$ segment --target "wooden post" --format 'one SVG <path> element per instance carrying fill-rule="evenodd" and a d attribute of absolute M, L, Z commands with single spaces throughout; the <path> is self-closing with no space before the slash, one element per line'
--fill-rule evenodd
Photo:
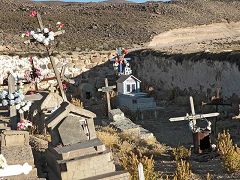
<path fill-rule="evenodd" d="M 107 99 L 108 113 L 111 109 L 110 96 L 109 91 L 106 92 Z M 105 87 L 108 87 L 108 80 L 109 79 L 105 78 Z"/>
<path fill-rule="evenodd" d="M 16 130 L 17 128 L 17 122 L 18 124 L 17 114 L 16 107 L 17 106 L 13 105 L 9 107 L 10 123 L 11 129 Z M 16 91 L 15 80 L 14 76 L 11 73 L 8 77 L 8 88 L 9 94 L 11 94 L 15 92 Z"/>
<path fill-rule="evenodd" d="M 138 166 L 138 172 L 139 180 L 145 180 L 143 167 L 142 163 L 139 163 Z"/>

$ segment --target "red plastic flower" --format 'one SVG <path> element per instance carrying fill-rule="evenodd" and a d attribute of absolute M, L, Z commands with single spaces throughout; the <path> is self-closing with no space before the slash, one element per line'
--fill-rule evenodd
<path fill-rule="evenodd" d="M 32 12 L 31 10 L 30 16 L 34 17 L 37 16 L 37 11 L 33 10 Z"/>
<path fill-rule="evenodd" d="M 29 37 L 30 36 L 30 32 L 28 30 L 25 34 L 26 37 Z"/>

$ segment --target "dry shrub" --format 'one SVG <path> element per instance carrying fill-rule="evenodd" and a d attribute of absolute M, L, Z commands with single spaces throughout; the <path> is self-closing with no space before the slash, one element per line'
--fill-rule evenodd
<path fill-rule="evenodd" d="M 131 133 L 127 132 L 119 132 L 108 126 L 106 127 L 99 127 L 97 131 L 97 135 L 102 142 L 107 146 L 111 148 L 119 160 L 121 166 L 131 174 L 131 180 L 138 180 L 138 165 L 140 162 L 143 164 L 144 170 L 145 180 L 163 179 L 158 172 L 154 172 L 154 163 L 153 156 L 162 154 L 166 150 L 165 146 L 160 144 L 155 138 L 150 139 L 146 141 L 141 139 L 137 136 Z"/>
<path fill-rule="evenodd" d="M 72 104 L 79 107 L 83 108 L 83 103 L 79 100 L 81 99 L 73 98 L 72 97 L 71 102 Z"/>
<path fill-rule="evenodd" d="M 97 131 L 97 136 L 103 143 L 104 144 L 112 150 L 114 147 L 114 146 L 119 144 L 119 136 L 118 138 L 117 134 L 113 134 L 105 131 Z"/>
<path fill-rule="evenodd" d="M 206 180 L 211 180 L 212 178 L 211 174 L 209 173 L 207 173 Z"/>
<path fill-rule="evenodd" d="M 145 180 L 155 180 L 160 179 L 160 175 L 159 173 L 154 171 L 154 161 L 152 155 L 150 158 L 141 154 L 140 152 L 136 152 L 130 151 L 132 152 L 122 154 L 122 158 L 121 156 L 120 161 L 121 164 L 124 168 L 126 170 L 130 173 L 131 179 L 132 180 L 138 180 L 138 167 L 139 163 L 143 163 L 144 173 Z"/>
<path fill-rule="evenodd" d="M 178 146 L 178 147 L 173 149 L 173 154 L 176 161 L 183 160 L 181 159 L 185 160 L 188 159 L 191 155 L 191 150 L 186 148 L 183 146 Z"/>
<path fill-rule="evenodd" d="M 223 160 L 223 164 L 226 170 L 230 173 L 240 171 L 240 156 L 239 151 L 238 153 L 235 146 L 234 146 L 230 135 L 229 132 L 223 131 L 223 133 L 219 133 L 218 135 L 217 144 L 218 152 L 221 156 Z"/>
<path fill-rule="evenodd" d="M 192 178 L 192 173 L 190 169 L 190 165 L 189 162 L 186 161 L 181 159 L 181 160 L 177 162 L 177 166 L 174 178 L 172 179 L 175 180 L 188 180 Z"/>

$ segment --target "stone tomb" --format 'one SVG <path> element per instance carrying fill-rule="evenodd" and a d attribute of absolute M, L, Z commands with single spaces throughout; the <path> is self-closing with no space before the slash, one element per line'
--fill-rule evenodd
<path fill-rule="evenodd" d="M 47 151 L 47 161 L 49 169 L 49 180 L 57 180 L 55 179 L 63 180 L 73 180 L 90 178 L 95 179 L 129 179 L 129 174 L 125 172 L 115 172 L 115 166 L 113 162 L 112 156 L 110 151 L 106 149 L 102 143 L 96 136 L 94 125 L 93 118 L 95 118 L 95 114 L 89 111 L 73 105 L 68 102 L 63 102 L 58 109 L 51 114 L 46 120 L 47 127 L 49 128 L 52 140 Z"/>
<path fill-rule="evenodd" d="M 31 147 L 29 144 L 29 133 L 26 131 L 20 131 L 6 130 L 2 132 L 1 137 L 1 153 L 6 159 L 8 165 L 14 165 L 18 164 L 22 165 L 25 163 L 27 163 L 33 167 L 32 171 L 29 174 L 25 175 L 23 174 L 15 176 L 6 177 L 7 180 L 33 180 L 38 179 L 37 176 L 37 169 L 36 169 L 34 164 L 34 160 Z"/>

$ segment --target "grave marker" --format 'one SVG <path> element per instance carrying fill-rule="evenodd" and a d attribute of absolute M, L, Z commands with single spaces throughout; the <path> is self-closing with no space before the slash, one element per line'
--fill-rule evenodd
<path fill-rule="evenodd" d="M 193 138 L 194 150 L 196 153 L 201 153 L 202 151 L 200 148 L 200 143 L 207 135 L 208 137 L 211 131 L 211 124 L 206 118 L 214 117 L 219 116 L 219 113 L 200 114 L 196 114 L 195 111 L 194 104 L 192 96 L 190 96 L 191 113 L 189 116 L 188 112 L 185 117 L 180 117 L 172 118 L 168 119 L 172 122 L 182 121 L 185 120 L 189 121 L 189 125 L 191 128 L 193 134 Z M 203 129 L 202 129 L 196 125 L 196 121 L 201 119 L 204 120 L 207 122 L 207 126 Z"/>
<path fill-rule="evenodd" d="M 215 111 L 218 112 L 219 110 L 219 106 L 232 106 L 232 103 L 224 103 L 223 98 L 220 97 L 220 92 L 219 88 L 217 88 L 216 95 L 216 96 L 211 97 L 211 101 L 209 102 L 202 102 L 202 106 L 208 105 L 213 106 L 215 106 Z M 216 128 L 217 130 L 217 125 L 218 117 L 217 115 L 214 122 L 214 134 L 217 135 Z"/>
<path fill-rule="evenodd" d="M 61 95 L 64 101 L 67 101 L 66 95 L 64 91 L 62 82 L 56 66 L 55 60 L 51 53 L 49 52 L 49 48 L 50 47 L 46 46 L 46 49 L 49 57 L 57 80 L 59 87 Z M 44 27 L 41 16 L 38 12 L 35 13 L 37 13 L 36 15 L 39 25 L 41 31 L 45 30 L 44 29 Z M 57 36 L 61 35 L 62 34 L 66 32 L 64 31 L 56 31 L 58 32 L 54 32 L 54 37 Z M 31 41 L 26 41 L 28 42 L 24 42 L 27 43 Z"/>
<path fill-rule="evenodd" d="M 98 90 L 98 91 L 102 91 L 102 92 L 106 93 L 107 101 L 108 113 L 111 109 L 110 96 L 109 92 L 114 91 L 112 90 L 117 87 L 115 85 L 113 86 L 108 86 L 108 80 L 109 79 L 105 78 L 105 87 L 103 87 L 99 89 Z"/>
<path fill-rule="evenodd" d="M 16 106 L 14 105 L 10 105 L 9 110 L 10 120 L 11 128 L 15 130 L 16 128 L 17 130 L 17 122 L 18 124 L 17 113 Z M 9 74 L 8 79 L 8 93 L 10 94 L 12 94 L 16 91 L 15 80 L 14 76 L 11 74 Z"/>

